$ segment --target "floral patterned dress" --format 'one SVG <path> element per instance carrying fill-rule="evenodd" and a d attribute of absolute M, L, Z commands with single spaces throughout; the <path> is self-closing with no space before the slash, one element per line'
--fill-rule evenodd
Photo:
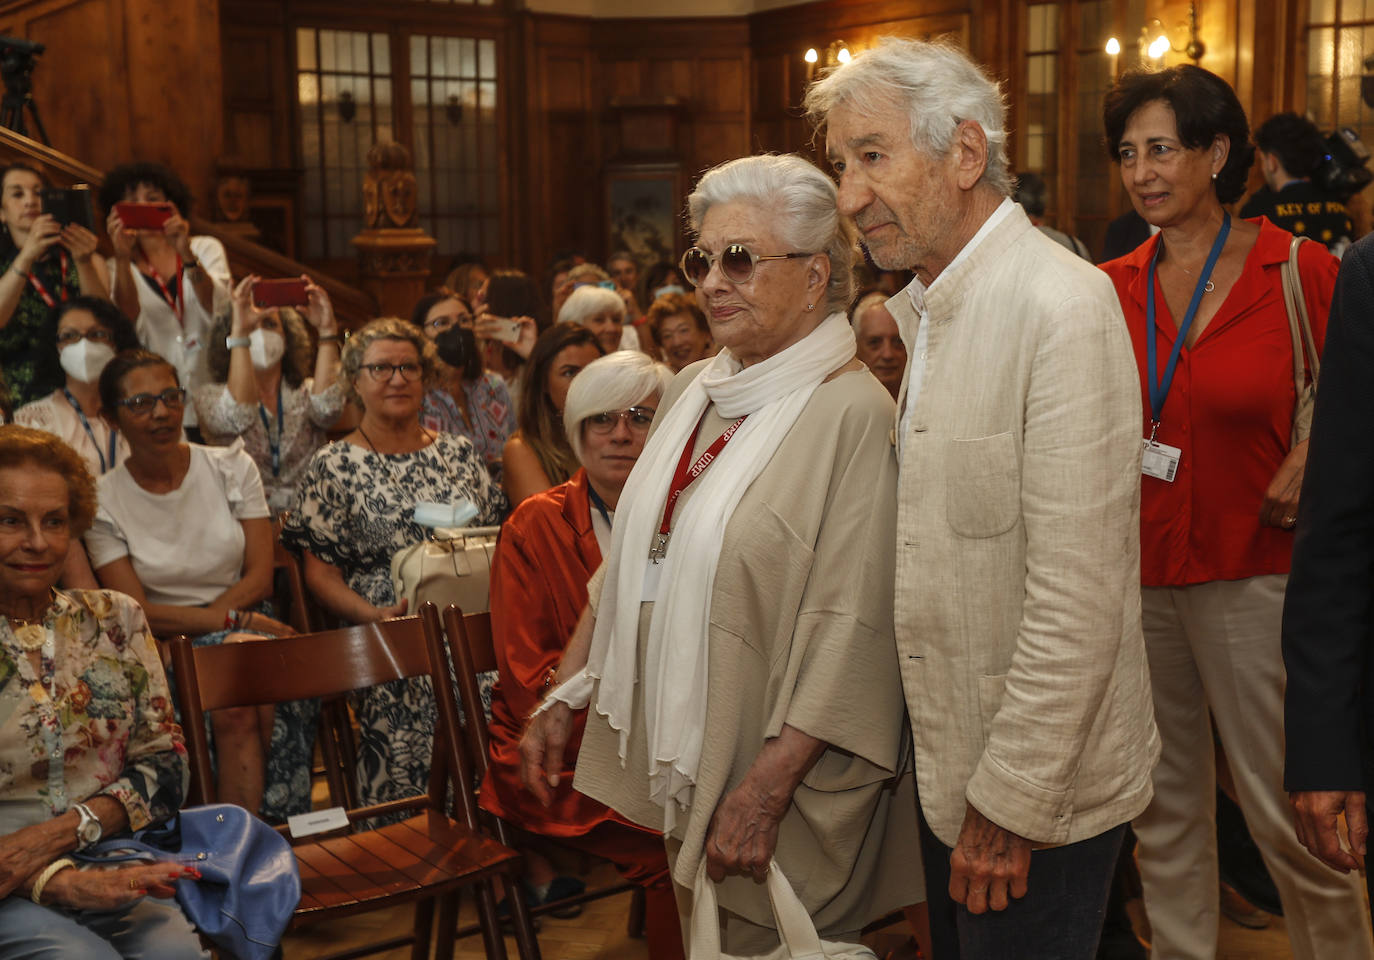
<path fill-rule="evenodd" d="M 66 382 L 58 361 L 54 311 L 31 284 L 26 284 L 12 315 L 0 331 L 0 370 L 9 388 L 11 405 L 16 409 L 45 396 Z M 67 272 L 62 276 L 60 255 L 50 255 L 39 261 L 31 272 L 58 303 L 80 293 L 80 282 L 75 260 L 66 256 Z M 17 255 L 17 251 L 0 259 L 0 273 L 9 269 Z"/>
<path fill-rule="evenodd" d="M 467 438 L 440 433 L 429 446 L 412 453 L 385 456 L 343 440 L 331 443 L 315 454 L 298 486 L 281 537 L 292 550 L 308 551 L 342 571 L 347 586 L 375 606 L 389 606 L 397 602 L 389 571 L 394 552 L 422 541 L 429 532 L 411 519 L 416 503 L 426 501 L 447 503 L 466 498 L 479 508 L 474 525 L 498 525 L 509 508 L 504 493 L 491 479 L 480 454 Z M 436 707 L 427 677 L 375 686 L 354 698 L 353 705 L 362 731 L 358 751 L 358 775 L 362 803 L 370 805 L 427 791 Z"/>
<path fill-rule="evenodd" d="M 143 611 L 128 595 L 108 590 L 59 591 L 48 618 L 56 637 L 54 659 L 39 674 L 7 630 L 0 629 L 0 806 L 8 811 L 4 833 L 19 828 L 22 818 L 36 823 L 64 813 L 72 804 L 99 795 L 110 796 L 124 806 L 132 831 L 166 820 L 181 806 L 190 779 L 182 731 L 174 721 L 166 678 Z"/>
<path fill-rule="evenodd" d="M 516 412 L 506 381 L 498 374 L 485 371 L 479 378 L 461 382 L 468 408 L 467 419 L 452 395 L 443 388 L 430 389 L 426 394 L 421 414 L 421 424 L 428 430 L 464 436 L 471 440 L 483 457 L 494 480 L 500 483 L 504 444 L 516 428 Z"/>

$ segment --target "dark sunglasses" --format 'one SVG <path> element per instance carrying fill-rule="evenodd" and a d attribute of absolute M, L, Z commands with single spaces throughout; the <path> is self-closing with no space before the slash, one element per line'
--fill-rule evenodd
<path fill-rule="evenodd" d="M 728 280 L 734 283 L 746 283 L 752 278 L 757 263 L 763 261 L 806 258 L 813 254 L 798 252 L 775 255 L 757 255 L 742 244 L 729 244 L 719 255 L 713 255 L 695 246 L 685 252 L 680 262 L 680 268 L 685 278 L 694 286 L 700 286 L 706 279 L 713 265 L 719 262 L 721 273 Z"/>
<path fill-rule="evenodd" d="M 169 388 L 157 394 L 145 393 L 122 399 L 118 401 L 118 405 L 124 407 L 137 416 L 146 416 L 151 414 L 159 402 L 163 403 L 171 412 L 181 410 L 184 406 L 186 395 L 186 390 L 181 388 Z"/>

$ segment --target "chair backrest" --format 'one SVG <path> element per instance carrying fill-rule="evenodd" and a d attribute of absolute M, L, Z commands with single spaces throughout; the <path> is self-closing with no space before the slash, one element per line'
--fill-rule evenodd
<path fill-rule="evenodd" d="M 290 605 L 290 625 L 300 633 L 319 631 L 322 627 L 321 620 L 306 585 L 302 558 L 284 545 L 280 538 L 281 528 L 287 515 L 284 511 L 274 526 L 274 568 L 282 570 L 286 579 Z"/>
<path fill-rule="evenodd" d="M 387 813 L 444 806 L 447 775 L 459 783 L 472 783 L 471 763 L 460 735 L 457 704 L 447 669 L 447 652 L 435 605 L 425 603 L 417 616 L 281 638 L 196 648 L 183 636 L 172 640 L 172 656 L 187 743 L 192 755 L 192 796 L 203 803 L 215 800 L 204 720 L 205 711 L 336 695 L 410 677 L 429 676 L 438 709 L 428 795 L 349 809 L 350 821 Z M 456 791 L 462 818 L 473 829 L 478 824 L 470 791 Z"/>
<path fill-rule="evenodd" d="M 443 620 L 454 662 L 458 690 L 466 723 L 462 726 L 466 748 L 480 777 L 485 776 L 489 759 L 489 735 L 477 680 L 477 674 L 498 670 L 491 625 L 491 614 L 487 612 L 464 615 L 457 606 L 450 604 L 444 609 Z"/>

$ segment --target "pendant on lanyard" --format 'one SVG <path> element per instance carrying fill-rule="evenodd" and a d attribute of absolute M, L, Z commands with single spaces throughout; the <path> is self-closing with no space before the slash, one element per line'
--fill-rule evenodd
<path fill-rule="evenodd" d="M 671 520 L 677 501 L 686 488 L 713 463 L 746 418 L 747 414 L 733 422 L 702 454 L 695 462 L 691 462 L 691 453 L 695 443 L 696 435 L 705 419 L 704 413 L 696 428 L 689 436 L 669 487 L 663 516 L 659 531 L 655 536 L 648 558 L 657 565 L 665 558 L 671 533 Z"/>
<path fill-rule="evenodd" d="M 70 263 L 65 250 L 59 250 L 59 261 L 60 269 L 57 287 L 59 300 L 65 302 L 68 298 L 68 292 L 66 286 L 66 279 Z M 59 301 L 48 291 L 35 272 L 31 271 L 27 275 L 27 280 L 50 309 L 57 307 Z"/>
<path fill-rule="evenodd" d="M 64 387 L 64 393 L 67 400 L 77 414 L 86 433 L 95 448 L 100 461 L 101 475 L 116 466 L 116 454 L 117 432 L 112 428 L 107 426 L 108 461 L 105 454 L 101 452 L 100 447 L 87 417 L 79 403 L 70 390 Z"/>
<path fill-rule="evenodd" d="M 1156 442 L 1164 405 L 1174 377 L 1182 349 L 1205 292 L 1212 286 L 1210 278 L 1227 239 L 1231 225 L 1230 213 L 1224 213 L 1223 222 L 1199 277 L 1183 319 L 1179 324 L 1175 340 L 1161 380 L 1157 371 L 1157 346 L 1155 285 L 1158 259 L 1163 240 L 1157 245 L 1148 270 L 1146 307 L 1147 385 L 1151 411 L 1151 430 L 1149 438 L 1144 441 L 1142 473 L 1171 483 L 1175 477 L 1181 453 L 1181 449 Z"/>
<path fill-rule="evenodd" d="M 185 327 L 184 316 L 185 312 L 183 284 L 184 271 L 182 258 L 177 253 L 176 260 L 175 287 L 169 288 L 151 261 L 144 257 L 142 266 L 146 266 L 146 275 L 152 278 L 157 286 L 162 297 L 174 311 L 179 327 L 184 331 Z"/>
<path fill-rule="evenodd" d="M 278 478 L 280 470 L 280 453 L 284 421 L 282 393 L 279 383 L 277 394 L 277 431 L 275 437 L 272 432 L 265 406 L 260 401 L 259 406 L 259 414 L 268 440 L 273 476 Z"/>

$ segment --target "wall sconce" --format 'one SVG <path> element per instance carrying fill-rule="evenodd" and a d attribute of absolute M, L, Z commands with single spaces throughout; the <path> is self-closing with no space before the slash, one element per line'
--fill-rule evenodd
<path fill-rule="evenodd" d="M 462 122 L 463 114 L 463 106 L 457 94 L 450 94 L 445 105 L 445 114 L 447 119 L 450 124 L 456 126 Z"/>
<path fill-rule="evenodd" d="M 1187 22 L 1180 22 L 1170 31 L 1158 17 L 1151 17 L 1141 28 L 1138 46 L 1142 63 L 1152 60 L 1159 60 L 1170 51 L 1183 54 L 1196 64 L 1205 53 L 1206 47 L 1198 37 L 1196 3 L 1189 2 Z M 1117 37 L 1109 37 L 1104 50 L 1113 57 L 1120 53 L 1121 45 Z M 1175 42 L 1173 35 L 1182 38 L 1181 44 Z"/>
<path fill-rule="evenodd" d="M 825 49 L 823 53 L 819 53 L 815 47 L 808 48 L 803 57 L 807 67 L 807 75 L 810 80 L 818 69 L 829 69 L 851 62 L 852 56 L 846 41 L 837 39 L 829 44 Z"/>
<path fill-rule="evenodd" d="M 351 91 L 344 91 L 339 94 L 338 104 L 338 108 L 340 119 L 345 123 L 351 123 L 356 116 L 357 110 L 357 104 Z"/>

